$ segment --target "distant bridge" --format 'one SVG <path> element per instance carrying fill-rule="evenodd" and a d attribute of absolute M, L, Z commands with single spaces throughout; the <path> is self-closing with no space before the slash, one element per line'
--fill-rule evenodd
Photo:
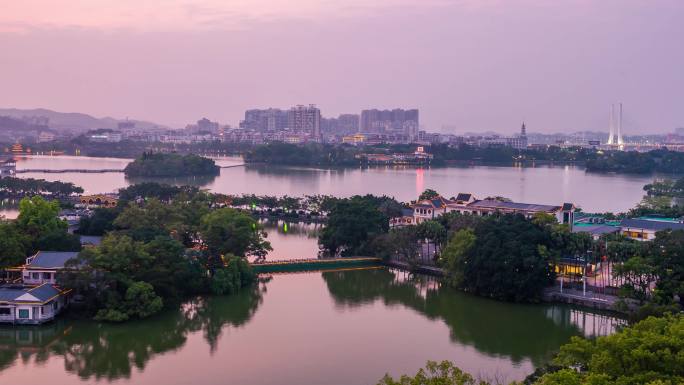
<path fill-rule="evenodd" d="M 360 267 L 379 266 L 382 262 L 382 258 L 364 257 L 352 257 L 348 258 L 332 258 L 310 259 L 297 259 L 277 261 L 271 261 L 251 263 L 252 267 L 256 273 L 270 273 L 283 272 L 306 271 L 351 268 Z"/>
<path fill-rule="evenodd" d="M 15 173 L 117 173 L 124 172 L 124 169 L 18 169 Z"/>
<path fill-rule="evenodd" d="M 124 172 L 124 169 L 17 169 L 15 173 L 119 173 Z M 242 167 L 246 165 L 245 162 L 241 164 L 221 166 L 219 168 L 229 168 Z"/>

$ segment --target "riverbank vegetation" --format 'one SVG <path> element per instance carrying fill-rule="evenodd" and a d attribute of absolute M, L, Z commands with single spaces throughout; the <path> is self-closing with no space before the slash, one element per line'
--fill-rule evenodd
<path fill-rule="evenodd" d="M 219 175 L 220 169 L 213 160 L 192 154 L 187 155 L 183 155 L 172 153 L 161 153 L 145 152 L 138 158 L 128 164 L 124 170 L 126 176 L 139 177 L 165 177 L 188 176 L 211 175 Z"/>
<path fill-rule="evenodd" d="M 96 209 L 89 218 L 82 218 L 80 231 L 85 234 L 105 235 L 100 245 L 83 249 L 57 277 L 60 285 L 73 289 L 86 315 L 94 315 L 97 320 L 121 322 L 130 319 L 147 317 L 192 295 L 209 293 L 230 294 L 237 292 L 255 280 L 255 275 L 246 261 L 246 257 L 263 258 L 271 247 L 261 226 L 248 212 L 215 206 L 214 195 L 196 189 L 146 185 L 127 189 L 128 200 L 122 200 L 117 207 Z M 64 251 L 79 251 L 81 247 L 78 235 L 67 234 L 67 223 L 59 218 L 59 206 L 56 200 L 50 201 L 37 196 L 22 199 L 17 220 L 0 222 L 0 267 L 10 267 L 22 264 L 25 258 L 39 250 Z M 165 203 L 153 195 L 169 194 Z"/>
<path fill-rule="evenodd" d="M 319 144 L 315 143 L 300 145 L 290 144 L 282 142 L 273 142 L 268 144 L 258 146 L 246 152 L 244 156 L 246 162 L 251 163 L 264 163 L 278 165 L 309 166 L 355 166 L 361 163 L 355 156 L 358 152 L 354 147 L 328 144 Z"/>
<path fill-rule="evenodd" d="M 684 174 L 684 153 L 676 151 L 671 151 L 664 149 L 660 149 L 647 152 L 627 151 L 608 151 L 594 154 L 586 159 L 586 165 L 587 171 L 598 172 L 632 173 L 637 174 L 655 173 L 676 174 Z"/>
<path fill-rule="evenodd" d="M 550 366 L 531 375 L 521 384 L 540 385 L 592 385 L 613 384 L 636 385 L 646 384 L 657 385 L 672 385 L 684 383 L 684 366 L 681 361 L 684 350 L 684 314 L 672 315 L 668 314 L 661 318 L 651 317 L 608 336 L 599 337 L 592 340 L 574 336 L 569 344 L 563 345 Z M 485 379 L 477 379 L 471 375 L 462 371 L 449 361 L 435 362 L 429 361 L 425 368 L 419 370 L 415 376 L 404 375 L 396 379 L 387 374 L 377 385 L 488 385 L 492 383 Z"/>
<path fill-rule="evenodd" d="M 55 198 L 65 198 L 77 194 L 82 194 L 84 189 L 69 182 L 53 181 L 48 181 L 41 179 L 26 178 L 4 177 L 0 179 L 0 198 L 13 198 L 38 195 L 45 196 L 49 196 Z"/>
<path fill-rule="evenodd" d="M 521 149 L 503 146 L 479 147 L 463 143 L 455 145 L 435 144 L 424 146 L 425 152 L 433 155 L 430 165 L 435 166 L 445 166 L 451 164 L 499 164 L 503 165 L 545 163 L 569 164 L 574 163 L 584 166 L 587 171 L 641 174 L 656 173 L 680 174 L 684 173 L 684 153 L 662 149 L 645 152 L 629 151 L 604 151 L 591 148 L 550 146 Z M 278 165 L 339 167 L 364 165 L 364 154 L 384 154 L 413 153 L 418 145 L 410 144 L 360 146 L 323 144 L 312 143 L 300 145 L 277 142 L 255 146 L 245 152 L 245 160 L 249 163 L 264 163 Z"/>

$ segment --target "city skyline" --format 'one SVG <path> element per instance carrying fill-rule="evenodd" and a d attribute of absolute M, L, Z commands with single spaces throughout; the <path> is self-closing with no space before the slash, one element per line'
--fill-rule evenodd
<path fill-rule="evenodd" d="M 625 105 L 624 135 L 670 132 L 684 125 L 684 112 L 677 91 L 684 88 L 684 79 L 678 71 L 684 64 L 684 53 L 677 49 L 678 36 L 684 35 L 681 23 L 684 7 L 680 2 L 663 0 L 649 3 L 648 8 L 636 1 L 577 2 L 560 4 L 530 0 L 515 2 L 431 1 L 416 4 L 400 1 L 330 3 L 311 1 L 290 3 L 275 1 L 200 2 L 192 6 L 179 2 L 160 8 L 158 2 L 101 1 L 85 6 L 62 1 L 7 3 L 0 18 L 0 50 L 13 53 L 0 62 L 0 81 L 14 92 L 0 95 L 1 107 L 38 108 L 153 121 L 178 128 L 203 116 L 215 121 L 237 125 L 247 109 L 315 103 L 326 118 L 368 109 L 419 108 L 422 128 L 429 131 L 451 133 L 494 131 L 506 134 L 515 133 L 524 119 L 533 132 L 607 131 L 609 105 L 621 102 Z"/>

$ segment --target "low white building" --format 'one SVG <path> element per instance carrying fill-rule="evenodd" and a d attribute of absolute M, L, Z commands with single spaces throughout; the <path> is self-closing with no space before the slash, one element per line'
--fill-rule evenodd
<path fill-rule="evenodd" d="M 25 285 L 41 285 L 46 283 L 51 284 L 56 284 L 56 276 L 58 272 L 64 268 L 67 261 L 77 256 L 79 252 L 66 252 L 44 251 L 40 251 L 33 256 L 26 259 L 26 263 L 21 269 L 22 280 Z"/>
<path fill-rule="evenodd" d="M 62 290 L 51 284 L 46 283 L 38 286 L 29 288 L 21 286 L 6 286 L 0 287 L 0 323 L 25 324 L 38 324 L 50 321 L 56 317 L 64 308 L 68 302 L 68 295 L 69 291 Z"/>
<path fill-rule="evenodd" d="M 495 199 L 486 199 L 482 200 L 476 199 L 474 195 L 469 193 L 459 193 L 455 198 L 447 199 L 439 196 L 432 199 L 420 200 L 410 206 L 414 212 L 415 223 L 418 224 L 427 220 L 431 220 L 450 212 L 456 212 L 461 214 L 483 216 L 492 215 L 497 213 L 506 214 L 521 214 L 527 218 L 531 218 L 538 213 L 545 213 L 554 216 L 559 223 L 573 225 L 575 206 L 570 203 L 564 203 L 561 205 L 550 205 L 523 203 L 513 202 L 505 200 Z"/>
<path fill-rule="evenodd" d="M 63 269 L 67 261 L 77 256 L 78 252 L 63 252 L 41 251 L 26 259 L 25 265 L 5 270 L 9 275 L 6 280 L 13 283 L 0 286 L 0 323 L 27 324 L 39 324 L 52 320 L 68 304 L 69 290 L 64 290 L 57 286 L 56 277 L 58 272 Z"/>

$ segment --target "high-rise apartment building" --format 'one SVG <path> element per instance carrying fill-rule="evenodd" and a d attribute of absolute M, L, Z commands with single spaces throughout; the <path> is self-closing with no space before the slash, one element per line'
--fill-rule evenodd
<path fill-rule="evenodd" d="M 321 111 L 314 105 L 312 104 L 308 106 L 300 105 L 291 108 L 288 113 L 288 126 L 289 130 L 299 133 L 305 133 L 316 139 L 321 138 L 321 131 L 320 127 L 321 123 Z"/>
<path fill-rule="evenodd" d="M 338 116 L 338 121 L 337 125 L 339 130 L 344 133 L 355 133 L 359 132 L 359 124 L 360 116 L 357 114 L 342 114 Z"/>
<path fill-rule="evenodd" d="M 253 109 L 245 111 L 245 119 L 239 123 L 239 127 L 241 128 L 260 131 L 280 131 L 286 129 L 288 125 L 288 112 L 277 108 L 269 108 L 267 109 Z"/>
<path fill-rule="evenodd" d="M 419 127 L 419 113 L 418 109 L 413 109 L 407 110 L 401 109 L 385 110 L 371 109 L 362 111 L 360 121 L 360 126 L 361 132 L 372 133 L 387 133 L 402 134 L 414 138 L 417 136 Z"/>
<path fill-rule="evenodd" d="M 323 134 L 347 135 L 359 132 L 359 114 L 342 114 L 335 118 L 321 118 L 321 130 Z"/>

